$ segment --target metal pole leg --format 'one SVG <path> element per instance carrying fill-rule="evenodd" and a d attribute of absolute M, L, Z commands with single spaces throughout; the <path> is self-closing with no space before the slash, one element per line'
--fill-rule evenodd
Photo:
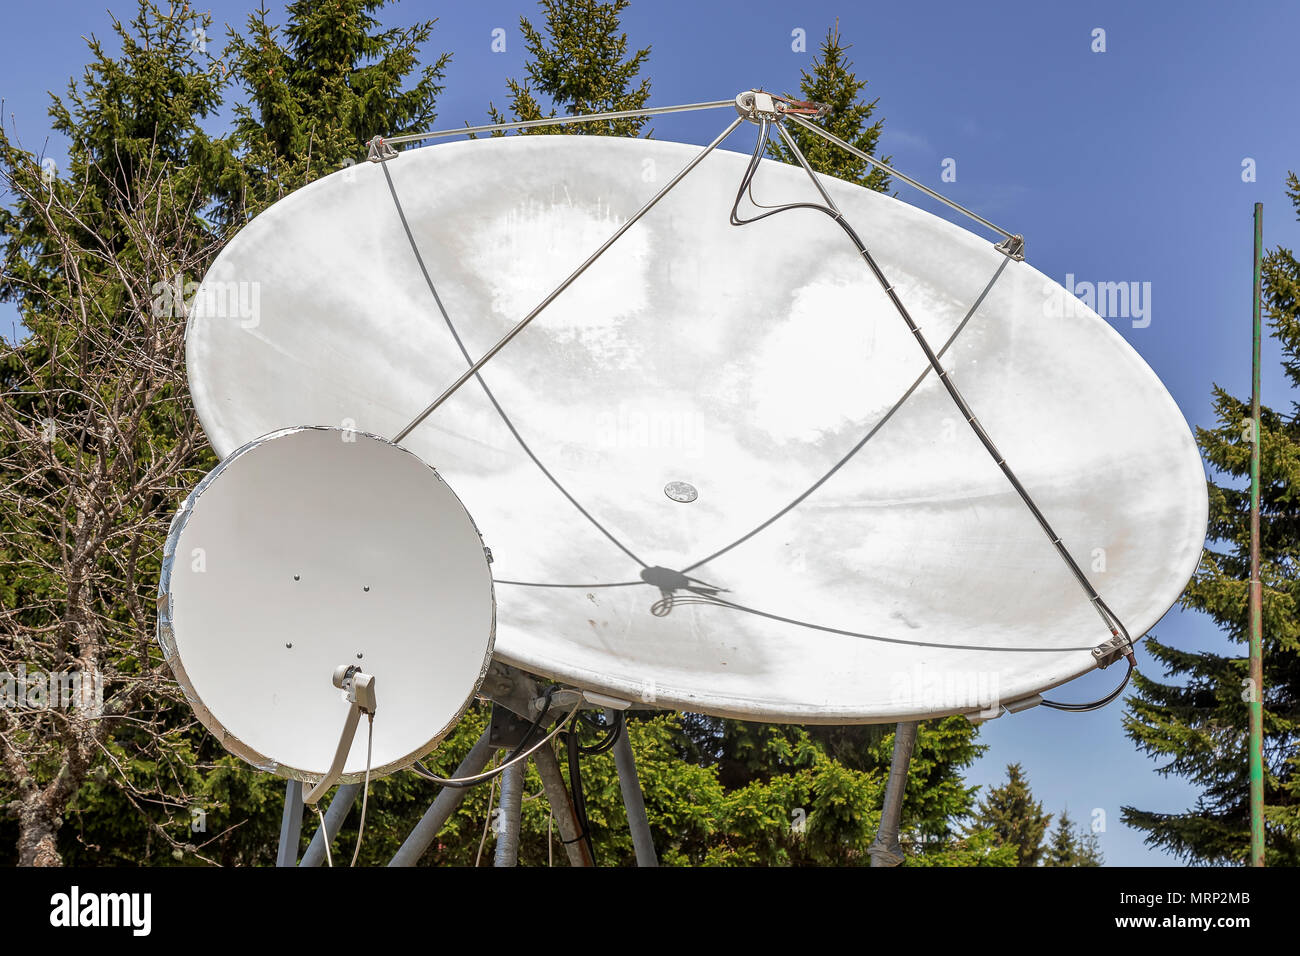
<path fill-rule="evenodd" d="M 521 760 L 508 767 L 501 775 L 500 796 L 494 866 L 499 867 L 517 867 L 520 834 L 522 801 L 527 761 Z"/>
<path fill-rule="evenodd" d="M 875 840 L 869 849 L 872 867 L 890 867 L 902 865 L 904 857 L 899 839 L 899 828 L 909 766 L 915 744 L 919 722 L 901 722 L 897 725 L 890 771 L 885 793 L 879 830 Z"/>
<path fill-rule="evenodd" d="M 437 834 L 468 793 L 466 788 L 444 787 L 389 863 L 389 867 L 405 867 L 414 866 L 432 843 Z M 475 775 L 482 771 L 495 748 L 489 741 L 489 731 L 485 731 L 456 769 L 452 776 L 457 778 Z"/>
<path fill-rule="evenodd" d="M 302 782 L 297 780 L 289 780 L 287 784 L 277 858 L 277 867 L 293 867 L 297 861 L 303 811 Z"/>
<path fill-rule="evenodd" d="M 658 863 L 646 812 L 644 798 L 625 724 L 614 746 L 614 756 L 638 867 L 657 867 Z M 608 719 L 615 719 L 614 711 L 607 711 Z"/>
<path fill-rule="evenodd" d="M 561 774 L 558 761 L 551 747 L 547 745 L 536 751 L 533 758 L 544 785 L 548 801 L 571 866 L 576 867 L 585 867 L 593 865 L 585 840 L 579 839 L 580 830 L 573 805 Z"/>
<path fill-rule="evenodd" d="M 319 867 L 326 858 L 325 847 L 336 838 L 362 789 L 362 784 L 345 784 L 338 787 L 324 815 L 324 827 L 319 825 L 299 864 L 300 867 Z"/>

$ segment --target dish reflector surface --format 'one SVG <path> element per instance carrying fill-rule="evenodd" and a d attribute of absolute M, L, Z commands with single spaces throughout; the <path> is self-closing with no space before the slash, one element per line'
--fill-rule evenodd
<path fill-rule="evenodd" d="M 234 451 L 199 484 L 174 518 L 165 549 L 160 596 L 159 641 L 199 718 L 227 748 L 255 765 L 291 777 L 320 776 L 331 764 L 349 706 L 330 679 L 336 666 L 352 663 L 375 677 L 377 704 L 373 728 L 373 773 L 392 772 L 426 753 L 448 733 L 475 693 L 492 656 L 495 612 L 491 578 L 481 537 L 458 498 L 436 472 L 408 451 L 366 434 L 339 429 L 293 428 L 267 435 Z M 344 767 L 345 781 L 364 773 L 367 761 L 364 721 Z"/>
<path fill-rule="evenodd" d="M 716 151 L 464 387 L 402 441 L 456 485 L 492 548 L 502 614 L 496 652 L 503 661 L 621 698 L 730 716 L 820 722 L 891 720 L 979 710 L 1049 688 L 1094 668 L 1091 650 L 1110 636 L 1071 573 L 955 408 L 907 328 L 835 222 L 802 209 L 737 229 L 727 217 L 748 156 Z M 579 136 L 522 136 L 440 145 L 335 173 L 288 196 L 239 232 L 214 263 L 193 305 L 186 346 L 191 388 L 204 428 L 219 453 L 275 428 L 309 421 L 394 436 L 699 151 L 669 142 Z M 1027 263 L 1008 260 L 987 241 L 891 197 L 825 178 L 829 192 L 871 250 L 997 445 L 1096 588 L 1137 639 L 1172 606 L 1198 561 L 1206 527 L 1205 477 L 1193 439 L 1174 402 L 1145 363 L 1102 318 Z M 819 201 L 801 169 L 765 161 L 755 184 L 759 202 Z"/>

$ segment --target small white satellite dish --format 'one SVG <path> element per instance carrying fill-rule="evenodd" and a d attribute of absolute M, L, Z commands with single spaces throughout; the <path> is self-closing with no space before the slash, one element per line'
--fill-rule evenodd
<path fill-rule="evenodd" d="M 160 585 L 158 639 L 196 714 L 226 748 L 263 770 L 298 779 L 318 779 L 330 769 L 350 707 L 335 672 L 356 667 L 374 681 L 373 774 L 392 772 L 421 757 L 449 732 L 474 696 L 490 662 L 495 634 L 495 603 L 487 556 L 477 528 L 456 495 L 434 470 L 410 452 L 368 434 L 344 429 L 295 427 L 265 435 L 233 451 L 194 489 L 174 518 L 166 544 Z M 367 737 L 358 733 L 343 767 L 344 780 L 358 780 L 366 769 Z"/>
<path fill-rule="evenodd" d="M 501 615 L 497 659 L 621 699 L 737 717 L 810 722 L 886 721 L 995 710 L 1092 670 L 1108 633 L 1078 580 L 967 424 L 889 299 L 834 220 L 807 208 L 737 228 L 728 217 L 750 157 L 714 151 L 483 369 L 401 441 L 453 482 L 493 545 Z M 236 234 L 203 279 L 186 336 L 192 398 L 212 444 L 221 453 L 282 425 L 345 422 L 393 438 L 701 150 L 677 143 L 591 136 L 522 136 L 431 146 L 329 176 L 289 195 Z M 824 187 L 874 255 L 986 429 L 1090 583 L 1137 640 L 1171 607 L 1198 563 L 1206 526 L 1206 481 L 1195 443 L 1177 406 L 1149 367 L 1108 323 L 1051 279 L 971 233 L 893 198 L 826 177 Z M 759 202 L 823 201 L 800 168 L 763 161 L 756 188 Z"/>

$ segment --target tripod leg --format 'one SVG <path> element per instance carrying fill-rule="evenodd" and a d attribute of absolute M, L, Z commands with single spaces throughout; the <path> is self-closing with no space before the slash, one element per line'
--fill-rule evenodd
<path fill-rule="evenodd" d="M 901 722 L 897 725 L 891 766 L 885 793 L 880 826 L 875 840 L 869 849 L 872 867 L 888 867 L 901 865 L 904 857 L 899 839 L 899 827 L 909 765 L 915 744 L 919 722 Z"/>

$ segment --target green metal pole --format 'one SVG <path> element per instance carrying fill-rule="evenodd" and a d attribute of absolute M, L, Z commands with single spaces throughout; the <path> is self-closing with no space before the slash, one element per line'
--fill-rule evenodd
<path fill-rule="evenodd" d="M 1265 866 L 1263 741 L 1262 596 L 1260 573 L 1260 446 L 1261 442 L 1260 401 L 1262 219 L 1262 203 L 1254 205 L 1253 316 L 1252 388 L 1251 407 L 1253 437 L 1250 466 L 1250 528 L 1249 643 L 1251 692 L 1249 703 L 1249 756 L 1251 831 L 1251 865 L 1259 867 Z"/>

